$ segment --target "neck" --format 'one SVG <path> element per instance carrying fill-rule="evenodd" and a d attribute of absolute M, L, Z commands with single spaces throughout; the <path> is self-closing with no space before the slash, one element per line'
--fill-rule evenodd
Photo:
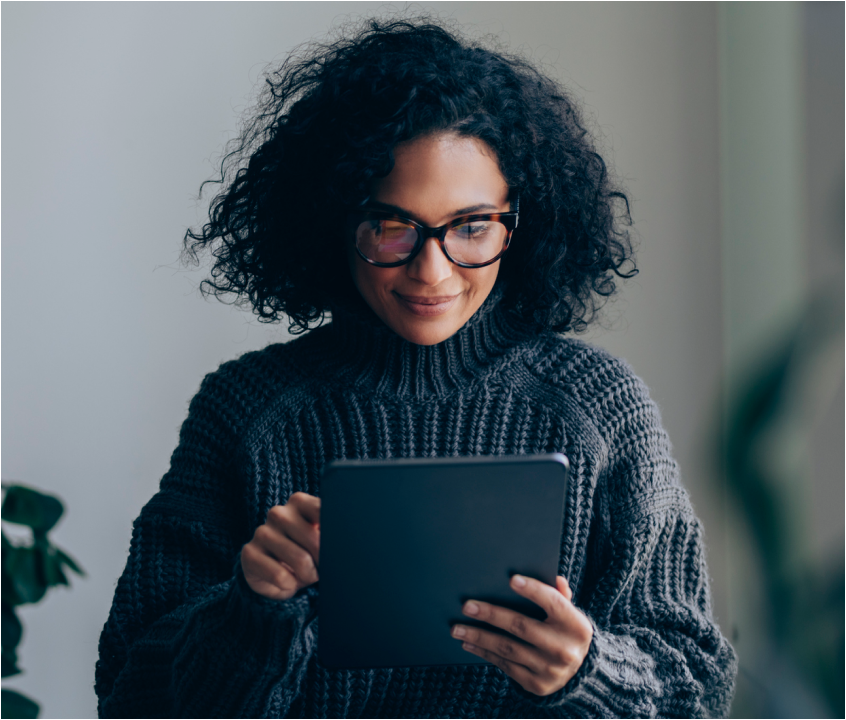
<path fill-rule="evenodd" d="M 420 398 L 448 395 L 484 378 L 514 346 L 527 339 L 527 335 L 500 303 L 502 291 L 497 287 L 473 316 L 458 332 L 441 343 L 427 346 L 417 345 L 400 337 L 384 324 L 363 301 L 332 309 L 332 340 L 336 353 L 350 373 L 350 381 L 374 394 Z"/>

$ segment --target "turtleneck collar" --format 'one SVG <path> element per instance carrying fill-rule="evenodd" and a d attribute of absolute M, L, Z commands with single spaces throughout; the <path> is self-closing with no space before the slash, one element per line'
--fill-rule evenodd
<path fill-rule="evenodd" d="M 414 344 L 400 337 L 384 324 L 363 301 L 346 306 L 333 308 L 329 339 L 333 346 L 333 355 L 342 363 L 338 369 L 345 380 L 374 394 L 422 399 L 426 397 L 448 395 L 486 376 L 509 351 L 530 336 L 520 325 L 519 321 L 500 302 L 504 292 L 498 284 L 479 309 L 457 333 L 439 344 L 428 346 Z"/>

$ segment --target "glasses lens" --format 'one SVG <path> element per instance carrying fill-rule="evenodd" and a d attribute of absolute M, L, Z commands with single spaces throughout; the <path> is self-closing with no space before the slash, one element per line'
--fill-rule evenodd
<path fill-rule="evenodd" d="M 374 219 L 368 219 L 361 222 L 357 227 L 355 238 L 357 248 L 366 258 L 381 264 L 391 264 L 400 262 L 408 258 L 414 249 L 418 237 L 416 228 L 396 220 Z"/>
<path fill-rule="evenodd" d="M 455 261 L 467 264 L 481 264 L 496 258 L 502 251 L 505 246 L 508 234 L 506 226 L 497 221 L 485 220 L 480 219 L 464 223 L 449 229 L 446 234 L 444 242 L 448 253 Z"/>

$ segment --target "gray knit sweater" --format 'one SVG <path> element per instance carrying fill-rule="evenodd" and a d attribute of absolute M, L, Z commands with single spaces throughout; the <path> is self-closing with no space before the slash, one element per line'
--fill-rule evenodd
<path fill-rule="evenodd" d="M 101 637 L 95 684 L 101 716 L 272 717 L 475 717 L 674 716 L 726 715 L 732 695 L 737 660 L 712 618 L 701 526 L 693 513 L 654 403 L 628 365 L 582 342 L 552 334 L 527 336 L 492 297 L 459 333 L 435 347 L 416 346 L 400 339 L 366 311 L 336 312 L 333 323 L 293 341 L 247 354 L 207 376 L 193 400 L 167 475 L 135 523 L 129 557 Z M 316 585 L 285 601 L 271 601 L 252 592 L 239 572 L 238 553 L 271 508 L 299 490 L 319 496 L 321 469 L 332 459 L 521 454 L 565 452 L 573 467 L 559 567 L 574 591 L 574 601 L 596 626 L 591 648 L 579 672 L 563 689 L 548 697 L 532 696 L 491 664 L 364 670 L 327 670 L 317 659 Z"/>

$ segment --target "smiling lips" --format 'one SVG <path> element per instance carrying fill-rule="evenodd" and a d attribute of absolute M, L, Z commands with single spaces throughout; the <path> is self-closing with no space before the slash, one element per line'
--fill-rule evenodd
<path fill-rule="evenodd" d="M 433 316 L 445 313 L 453 306 L 459 295 L 447 296 L 420 296 L 404 295 L 394 291 L 394 295 L 399 299 L 401 305 L 414 314 L 420 316 Z"/>

